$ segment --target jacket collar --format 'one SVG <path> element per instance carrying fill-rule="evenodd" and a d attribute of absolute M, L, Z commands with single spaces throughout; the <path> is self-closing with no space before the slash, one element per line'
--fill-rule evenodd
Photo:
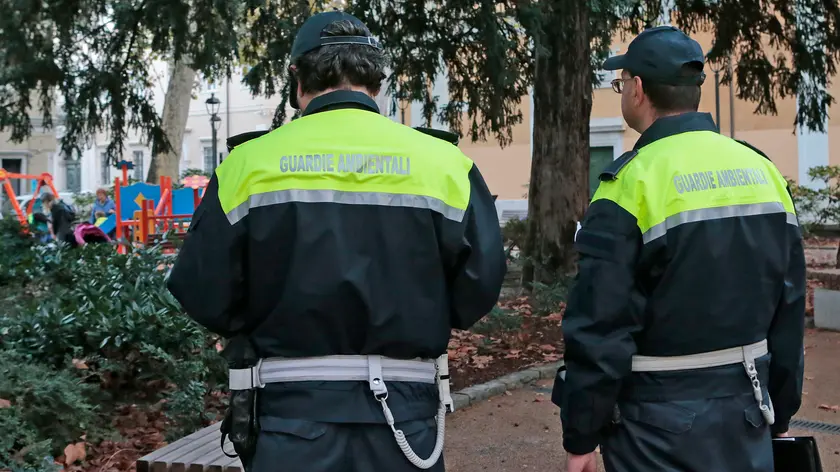
<path fill-rule="evenodd" d="M 637 150 L 658 140 L 681 133 L 696 131 L 711 131 L 718 132 L 718 129 L 709 113 L 691 112 L 683 114 L 659 118 L 646 130 L 642 134 L 635 144 L 633 149 Z"/>
<path fill-rule="evenodd" d="M 379 114 L 380 110 L 375 101 L 368 95 L 361 92 L 345 90 L 337 90 L 319 96 L 311 100 L 309 104 L 301 115 L 304 116 L 326 111 L 349 108 L 358 109 L 374 112 Z"/>

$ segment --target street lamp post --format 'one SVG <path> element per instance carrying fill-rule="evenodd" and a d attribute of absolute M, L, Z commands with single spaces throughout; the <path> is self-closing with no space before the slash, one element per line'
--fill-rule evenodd
<path fill-rule="evenodd" d="M 212 132 L 212 167 L 211 172 L 215 172 L 215 169 L 218 163 L 217 150 L 217 131 L 221 122 L 221 118 L 217 115 L 220 107 L 220 100 L 215 97 L 215 93 L 211 93 L 211 96 L 205 102 L 210 119 Z"/>
<path fill-rule="evenodd" d="M 397 104 L 400 111 L 400 120 L 401 124 L 405 124 L 406 120 L 406 111 L 410 105 L 410 102 L 408 103 L 405 102 L 404 89 L 401 84 L 398 89 L 396 100 Z"/>
<path fill-rule="evenodd" d="M 735 81 L 731 57 L 727 57 L 727 66 L 730 79 L 729 96 L 730 94 L 730 138 L 735 139 L 735 112 L 734 93 Z"/>
<path fill-rule="evenodd" d="M 721 68 L 718 66 L 712 64 L 712 70 L 714 74 L 715 98 L 715 120 L 719 133 L 721 128 L 720 117 L 720 74 Z"/>
<path fill-rule="evenodd" d="M 720 76 L 720 67 L 712 69 L 714 73 L 715 93 L 715 97 L 716 123 L 718 127 L 718 131 L 720 131 Z"/>

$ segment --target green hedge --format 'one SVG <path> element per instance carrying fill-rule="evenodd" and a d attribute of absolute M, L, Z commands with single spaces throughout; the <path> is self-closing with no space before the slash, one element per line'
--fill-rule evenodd
<path fill-rule="evenodd" d="M 52 470 L 52 457 L 85 433 L 89 443 L 110 434 L 111 416 L 120 403 L 156 403 L 166 398 L 167 415 L 172 419 L 168 437 L 182 435 L 206 424 L 205 397 L 225 384 L 224 364 L 214 347 L 218 340 L 188 318 L 164 286 L 165 268 L 172 260 L 155 249 L 136 250 L 127 255 L 118 255 L 110 244 L 89 245 L 76 249 L 39 244 L 22 234 L 14 221 L 0 220 L 0 399 L 12 404 L 0 404 L 0 469 L 27 470 Z"/>

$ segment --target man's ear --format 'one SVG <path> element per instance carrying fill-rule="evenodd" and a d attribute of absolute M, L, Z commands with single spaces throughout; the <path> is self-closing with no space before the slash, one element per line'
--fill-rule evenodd
<path fill-rule="evenodd" d="M 644 98 L 645 93 L 644 90 L 643 82 L 640 77 L 634 76 L 632 79 L 634 83 L 634 87 L 633 91 L 634 95 L 634 101 L 637 104 L 641 104 Z"/>

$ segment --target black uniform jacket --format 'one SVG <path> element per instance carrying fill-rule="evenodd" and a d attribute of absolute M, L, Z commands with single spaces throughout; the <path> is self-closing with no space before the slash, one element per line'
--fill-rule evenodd
<path fill-rule="evenodd" d="M 590 453 L 601 441 L 603 432 L 613 418 L 614 406 L 621 395 L 628 394 L 632 355 L 681 356 L 747 345 L 767 338 L 771 357 L 768 388 L 775 407 L 776 422 L 773 431 L 787 431 L 789 420 L 801 404 L 805 291 L 805 261 L 799 226 L 786 224 L 784 214 L 742 216 L 681 224 L 651 244 L 644 244 L 635 217 L 610 199 L 595 200 L 588 209 L 575 243 L 580 256 L 576 286 L 571 292 L 563 324 L 568 370 L 561 409 L 564 431 L 564 448 L 575 454 Z M 659 119 L 642 134 L 635 146 L 637 150 L 658 140 L 681 133 L 696 131 L 717 131 L 709 114 L 690 113 Z M 620 159 L 606 172 L 614 171 L 627 163 Z M 744 391 L 749 393 L 749 381 L 744 373 Z"/>
<path fill-rule="evenodd" d="M 247 332 L 261 358 L 375 354 L 398 358 L 434 358 L 446 352 L 451 328 L 467 329 L 491 310 L 497 301 L 506 269 L 498 218 L 491 194 L 475 165 L 468 173 L 472 191 L 464 218 L 458 223 L 430 210 L 404 207 L 291 202 L 253 208 L 244 222 L 231 225 L 219 204 L 217 176 L 212 177 L 167 285 L 191 317 L 209 329 L 226 337 Z M 385 422 L 380 405 L 373 399 L 366 382 L 301 382 L 267 385 L 260 395 L 260 415 L 328 422 Z M 398 422 L 435 416 L 438 394 L 435 385 L 411 383 L 390 383 L 388 402 Z M 379 113 L 374 101 L 358 92 L 338 91 L 317 97 L 309 105 L 304 116 L 348 107 Z M 376 143 L 347 143 L 358 148 L 375 148 Z"/>

